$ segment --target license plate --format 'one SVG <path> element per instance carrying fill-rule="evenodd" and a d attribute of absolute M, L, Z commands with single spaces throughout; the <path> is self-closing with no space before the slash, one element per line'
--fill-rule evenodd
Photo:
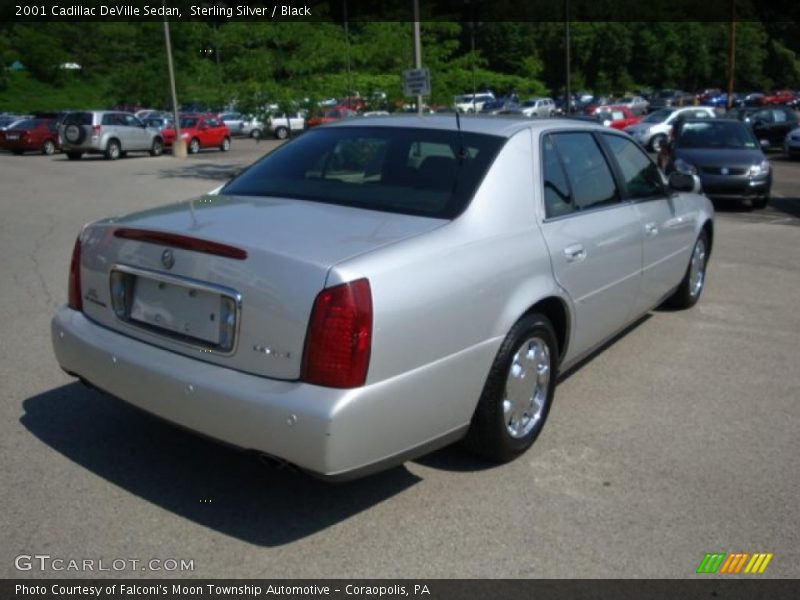
<path fill-rule="evenodd" d="M 138 276 L 135 283 L 129 318 L 149 326 L 166 330 L 216 345 L 220 344 L 220 320 L 222 312 L 222 297 L 212 292 L 150 279 Z"/>

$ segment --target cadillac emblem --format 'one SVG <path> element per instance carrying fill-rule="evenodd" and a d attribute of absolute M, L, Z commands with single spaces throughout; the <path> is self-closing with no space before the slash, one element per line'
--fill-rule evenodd
<path fill-rule="evenodd" d="M 175 261 L 174 254 L 171 249 L 165 249 L 161 255 L 161 262 L 165 269 L 170 269 L 173 267 Z"/>

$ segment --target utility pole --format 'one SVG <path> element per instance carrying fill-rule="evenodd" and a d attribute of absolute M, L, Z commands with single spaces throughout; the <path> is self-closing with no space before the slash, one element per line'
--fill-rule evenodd
<path fill-rule="evenodd" d="M 565 69 L 566 73 L 565 100 L 565 113 L 570 114 L 572 109 L 571 92 L 571 68 L 570 45 L 570 32 L 569 9 L 569 0 L 565 0 Z"/>
<path fill-rule="evenodd" d="M 413 15 L 414 21 L 413 25 L 414 47 L 414 55 L 415 69 L 420 70 L 422 66 L 420 30 L 419 0 L 413 0 Z M 417 112 L 418 115 L 422 115 L 422 95 L 416 96 Z"/>
<path fill-rule="evenodd" d="M 733 96 L 735 73 L 735 63 L 736 31 L 736 7 L 735 0 L 731 0 L 731 13 L 729 51 L 729 67 L 727 93 L 726 108 L 730 112 L 733 102 Z"/>
<path fill-rule="evenodd" d="M 174 124 L 176 135 L 172 148 L 172 156 L 178 158 L 183 158 L 187 156 L 185 140 L 181 139 L 179 120 L 179 114 L 173 62 L 169 26 L 167 18 L 165 13 L 164 22 L 165 40 L 168 66 L 171 90 L 175 123 Z M 163 5 L 166 6 L 166 1 Z"/>

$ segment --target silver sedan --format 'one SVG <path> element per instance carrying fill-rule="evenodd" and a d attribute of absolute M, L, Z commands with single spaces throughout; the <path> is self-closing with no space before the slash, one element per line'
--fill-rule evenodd
<path fill-rule="evenodd" d="M 73 247 L 68 303 L 52 319 L 53 346 L 60 366 L 83 381 L 161 417 L 220 440 L 288 462 L 325 478 L 351 478 L 379 470 L 462 439 L 471 450 L 500 462 L 524 453 L 539 435 L 551 409 L 557 377 L 638 318 L 664 302 L 690 308 L 701 296 L 714 233 L 712 208 L 694 176 L 676 173 L 668 180 L 630 136 L 584 121 L 406 116 L 350 120 L 318 128 L 276 149 L 212 195 L 87 225 Z"/>

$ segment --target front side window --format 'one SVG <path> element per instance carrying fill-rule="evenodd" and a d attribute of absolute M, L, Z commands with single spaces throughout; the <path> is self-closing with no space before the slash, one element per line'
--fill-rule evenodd
<path fill-rule="evenodd" d="M 645 198 L 660 197 L 664 195 L 661 176 L 655 163 L 632 141 L 619 135 L 604 134 L 603 138 L 608 148 L 618 164 L 623 175 L 626 194 L 631 198 Z"/>
<path fill-rule="evenodd" d="M 506 138 L 465 132 L 393 127 L 337 127 L 311 131 L 272 152 L 223 188 L 222 193 L 247 196 L 273 196 L 337 204 L 366 209 L 443 218 L 454 218 L 466 207 Z"/>
<path fill-rule="evenodd" d="M 593 136 L 587 132 L 554 133 L 552 136 L 568 177 L 571 187 L 575 209 L 582 210 L 617 203 L 620 198 L 611 170 L 601 150 Z"/>

